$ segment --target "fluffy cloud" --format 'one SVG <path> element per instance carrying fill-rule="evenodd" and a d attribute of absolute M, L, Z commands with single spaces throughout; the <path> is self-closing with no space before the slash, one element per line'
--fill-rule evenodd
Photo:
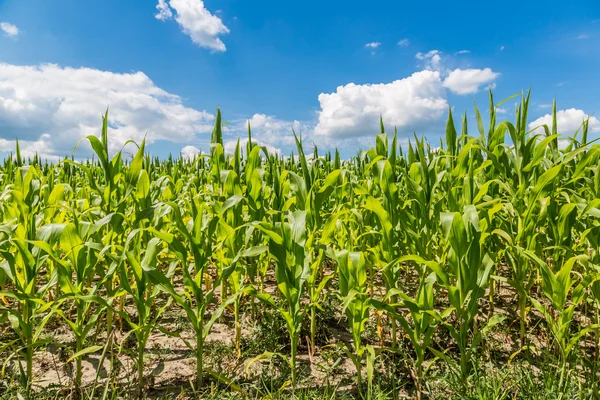
<path fill-rule="evenodd" d="M 169 6 L 166 1 L 167 0 L 159 0 L 158 4 L 156 6 L 157 11 L 158 9 L 158 13 L 154 16 L 159 20 L 164 21 L 172 18 L 173 16 L 172 12 Z"/>
<path fill-rule="evenodd" d="M 0 22 L 0 29 L 4 32 L 6 36 L 12 37 L 16 37 L 19 33 L 19 29 L 14 25 L 10 23 L 6 22 Z"/>
<path fill-rule="evenodd" d="M 184 147 L 183 147 L 180 152 L 182 158 L 186 159 L 187 160 L 192 160 L 198 156 L 204 153 L 201 150 L 194 146 L 189 145 Z"/>
<path fill-rule="evenodd" d="M 397 42 L 397 45 L 400 47 L 408 47 L 410 44 L 410 40 L 406 38 Z"/>
<path fill-rule="evenodd" d="M 149 144 L 159 139 L 182 143 L 193 141 L 198 133 L 210 132 L 214 116 L 204 111 L 198 111 L 184 106 L 180 97 L 169 93 L 158 87 L 143 72 L 127 73 L 123 74 L 86 68 L 65 68 L 52 64 L 37 66 L 22 66 L 0 63 L 0 135 L 9 140 L 0 143 L 0 151 L 13 151 L 14 145 L 13 138 L 18 137 L 22 142 L 22 147 L 27 151 L 60 156 L 70 154 L 77 142 L 88 135 L 98 135 L 101 127 L 101 115 L 109 106 L 109 130 L 111 151 L 119 150 L 129 138 L 139 143 L 145 136 Z"/>
<path fill-rule="evenodd" d="M 50 160 L 56 160 L 60 157 L 52 153 L 53 140 L 50 134 L 43 134 L 36 140 L 25 141 L 19 140 L 19 144 L 22 157 L 30 159 L 37 155 L 43 159 Z M 0 138 L 0 151 L 14 154 L 16 150 L 16 141 Z M 63 157 L 70 153 L 65 153 L 60 156 Z"/>
<path fill-rule="evenodd" d="M 259 146 L 266 148 L 269 154 L 273 154 L 281 155 L 282 151 L 278 148 L 259 140 L 252 139 L 252 143 Z M 224 149 L 226 153 L 230 154 L 234 154 L 237 144 L 237 140 L 232 140 L 224 142 Z M 248 142 L 248 138 L 243 138 L 245 139 L 240 139 L 240 145 L 242 153 L 245 153 L 246 145 Z"/>
<path fill-rule="evenodd" d="M 456 69 L 449 73 L 449 75 L 444 79 L 443 86 L 455 93 L 461 95 L 476 93 L 483 84 L 491 84 L 500 74 L 493 71 L 489 68 L 484 69 Z"/>
<path fill-rule="evenodd" d="M 348 137 L 371 136 L 377 129 L 380 114 L 386 124 L 394 125 L 401 129 L 416 129 L 440 118 L 448 108 L 440 73 L 436 71 L 425 70 L 414 74 L 409 77 L 386 84 L 377 84 L 357 85 L 353 83 L 338 87 L 335 93 L 323 93 L 319 95 L 321 110 L 318 114 L 318 123 L 314 131 L 315 136 Z"/>
<path fill-rule="evenodd" d="M 381 43 L 379 42 L 373 42 L 365 44 L 365 47 L 375 49 L 381 46 Z"/>
<path fill-rule="evenodd" d="M 600 121 L 595 117 L 589 117 L 583 110 L 571 108 L 571 109 L 557 111 L 557 125 L 559 134 L 568 135 L 573 135 L 579 128 L 580 130 L 583 121 L 589 118 L 589 123 L 588 128 L 590 132 L 600 132 Z M 550 128 L 552 125 L 552 114 L 547 114 L 529 123 L 529 129 L 535 129 L 545 124 Z"/>
<path fill-rule="evenodd" d="M 421 62 L 422 71 L 417 72 L 406 78 L 387 83 L 358 85 L 353 83 L 338 87 L 334 93 L 323 93 L 319 95 L 320 109 L 317 124 L 312 134 L 312 138 L 315 142 L 331 147 L 355 146 L 363 144 L 363 140 L 370 139 L 377 130 L 380 114 L 387 126 L 394 126 L 405 132 L 418 131 L 439 123 L 441 117 L 447 112 L 448 106 L 446 98 L 448 90 L 460 94 L 475 93 L 483 84 L 491 84 L 500 74 L 489 69 L 447 69 L 448 60 L 453 61 L 453 56 L 447 56 L 437 49 L 426 52 L 418 52 L 414 57 Z M 468 50 L 461 50 L 456 54 L 466 54 Z"/>
<path fill-rule="evenodd" d="M 298 135 L 304 130 L 309 130 L 308 126 L 297 121 L 290 121 L 279 119 L 274 116 L 263 114 L 254 114 L 248 121 L 240 121 L 232 129 L 238 136 L 244 136 L 247 131 L 247 124 L 250 124 L 253 139 L 278 149 L 282 147 L 288 148 L 295 147 L 295 141 L 293 135 L 293 131 Z"/>
<path fill-rule="evenodd" d="M 418 52 L 415 56 L 416 59 L 424 61 L 425 65 L 424 66 L 426 70 L 441 71 L 441 52 L 438 50 L 432 50 L 426 53 Z"/>
<path fill-rule="evenodd" d="M 156 18 L 163 21 L 168 20 L 173 18 L 173 10 L 175 13 L 175 19 L 180 26 L 184 33 L 191 37 L 192 41 L 200 47 L 208 48 L 214 51 L 221 52 L 227 51 L 225 45 L 219 36 L 229 33 L 229 29 L 224 24 L 220 18 L 212 14 L 206 9 L 202 0 L 169 0 L 167 5 L 167 0 L 159 0 L 156 7 L 158 11 Z"/>
<path fill-rule="evenodd" d="M 460 50 L 455 53 L 455 55 L 459 55 L 468 54 L 472 52 L 469 50 Z"/>

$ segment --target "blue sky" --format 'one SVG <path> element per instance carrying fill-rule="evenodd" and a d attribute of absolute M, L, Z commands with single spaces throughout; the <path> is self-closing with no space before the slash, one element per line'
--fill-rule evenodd
<path fill-rule="evenodd" d="M 69 153 L 82 136 L 98 133 L 101 113 L 109 106 L 114 150 L 127 140 L 147 137 L 151 153 L 161 156 L 206 150 L 216 106 L 220 106 L 227 124 L 226 139 L 231 142 L 245 133 L 245 121 L 251 120 L 257 141 L 285 154 L 292 152 L 292 126 L 321 148 L 339 147 L 345 155 L 355 154 L 357 148 L 371 146 L 378 127 L 377 118 L 381 113 L 390 128 L 395 125 L 404 139 L 416 132 L 437 143 L 450 104 L 459 113 L 466 111 L 471 119 L 474 100 L 485 108 L 488 87 L 492 85 L 497 100 L 533 87 L 531 122 L 546 122 L 552 100 L 558 100 L 560 130 L 565 134 L 573 133 L 584 116 L 600 114 L 600 3 L 593 1 L 460 2 L 324 1 L 160 0 L 51 0 L 0 0 L 0 153 L 12 150 L 17 136 L 28 154 L 36 152 L 52 157 Z M 506 119 L 514 118 L 510 102 L 500 110 Z M 600 133 L 600 121 L 593 116 L 590 126 L 596 134 Z"/>

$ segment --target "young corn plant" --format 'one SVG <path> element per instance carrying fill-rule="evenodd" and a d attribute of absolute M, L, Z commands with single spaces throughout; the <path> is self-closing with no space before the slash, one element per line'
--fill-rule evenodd
<path fill-rule="evenodd" d="M 312 237 L 307 237 L 306 220 L 306 211 L 297 211 L 287 215 L 287 221 L 272 224 L 264 222 L 255 225 L 269 240 L 269 255 L 275 262 L 275 275 L 279 292 L 285 302 L 285 306 L 278 306 L 275 300 L 267 293 L 254 293 L 259 300 L 277 309 L 279 313 L 286 322 L 291 348 L 288 360 L 292 374 L 291 381 L 295 389 L 297 381 L 296 356 L 304 314 L 301 303 L 307 281 L 310 275 L 310 253 L 312 249 Z"/>
<path fill-rule="evenodd" d="M 600 279 L 600 275 L 593 269 L 585 268 L 581 271 L 585 274 L 577 273 L 575 267 L 579 265 L 586 266 L 588 262 L 588 255 L 580 255 L 571 257 L 555 271 L 544 261 L 532 252 L 524 251 L 526 256 L 540 269 L 542 280 L 542 290 L 545 297 L 549 300 L 550 304 L 543 303 L 537 299 L 530 297 L 533 306 L 542 314 L 554 341 L 554 345 L 560 364 L 560 378 L 558 384 L 558 389 L 564 389 L 567 377 L 567 370 L 570 354 L 579 344 L 581 338 L 587 334 L 599 328 L 597 324 L 574 328 L 573 317 L 575 310 L 584 303 L 588 295 L 588 288 Z"/>
<path fill-rule="evenodd" d="M 412 371 L 411 371 L 416 390 L 416 398 L 420 400 L 423 396 L 424 364 L 426 353 L 432 342 L 436 328 L 454 309 L 448 308 L 440 313 L 434 309 L 434 286 L 437 280 L 435 270 L 442 274 L 442 266 L 432 261 L 428 261 L 418 256 L 404 256 L 399 258 L 397 262 L 415 263 L 421 268 L 416 296 L 412 297 L 398 289 L 388 292 L 387 296 L 396 294 L 404 309 L 408 309 L 410 318 L 398 313 L 397 318 L 409 339 L 415 354 Z M 426 267 L 435 272 L 426 273 Z"/>
<path fill-rule="evenodd" d="M 383 132 L 377 136 L 377 147 L 371 150 L 371 162 L 368 168 L 373 168 L 374 186 L 381 194 L 380 199 L 369 195 L 362 206 L 375 216 L 376 225 L 382 236 L 375 247 L 378 251 L 376 252 L 380 267 L 383 271 L 384 280 L 388 291 L 394 288 L 399 280 L 401 270 L 397 264 L 391 264 L 400 254 L 400 249 L 397 244 L 401 241 L 399 227 L 399 204 L 398 187 L 394 173 L 394 167 L 390 161 L 383 158 L 388 156 L 388 137 Z M 392 345 L 396 348 L 397 340 L 397 327 L 395 318 L 390 315 L 392 334 Z M 396 302 L 395 296 L 390 296 L 391 302 Z M 392 154 L 394 154 L 396 140 L 394 140 Z M 395 159 L 395 155 L 389 158 Z"/>
<path fill-rule="evenodd" d="M 376 352 L 372 345 L 364 345 L 361 338 L 371 310 L 388 308 L 392 314 L 394 309 L 387 304 L 371 299 L 367 291 L 367 275 L 366 260 L 363 252 L 353 252 L 345 250 L 335 252 L 333 256 L 337 262 L 339 281 L 339 290 L 340 296 L 343 301 L 343 311 L 347 317 L 353 339 L 353 350 L 348 349 L 344 344 L 344 350 L 354 363 L 357 373 L 357 383 L 359 390 L 362 386 L 362 362 L 366 354 L 368 380 L 367 399 L 372 399 L 372 385 L 374 366 Z"/>
<path fill-rule="evenodd" d="M 317 311 L 322 309 L 320 304 L 326 295 L 323 294 L 328 283 L 335 275 L 324 275 L 323 269 L 325 257 L 325 247 L 319 236 L 323 229 L 326 220 L 325 213 L 326 205 L 337 186 L 338 182 L 342 180 L 342 172 L 339 168 L 328 174 L 324 179 L 313 180 L 311 190 L 306 194 L 306 182 L 293 172 L 289 174 L 293 182 L 292 189 L 297 200 L 296 206 L 301 210 L 307 210 L 309 237 L 314 238 L 316 251 L 310 254 L 310 274 L 306 283 L 310 307 L 310 350 L 313 355 L 316 351 Z M 302 150 L 301 143 L 297 142 L 298 151 Z M 303 152 L 301 152 L 301 160 L 305 159 Z"/>
<path fill-rule="evenodd" d="M 231 265 L 234 259 L 246 244 L 248 238 L 242 228 L 246 228 L 243 218 L 244 199 L 238 173 L 233 170 L 223 170 L 220 175 L 224 183 L 223 189 L 227 199 L 220 206 L 218 210 L 218 223 L 216 227 L 216 241 L 218 245 L 215 250 L 215 259 L 220 270 L 220 275 L 224 275 L 221 271 Z M 228 296 L 227 288 L 235 298 L 234 304 L 235 332 L 235 345 L 239 358 L 241 355 L 240 298 L 239 294 L 243 286 L 247 271 L 242 267 L 244 263 L 239 263 L 228 278 L 221 281 L 221 303 L 225 302 Z M 239 170 L 240 145 L 239 140 L 236 149 L 236 155 L 233 159 L 232 167 Z"/>
<path fill-rule="evenodd" d="M 137 346 L 137 367 L 138 397 L 143 397 L 144 381 L 144 355 L 146 344 L 152 332 L 156 327 L 160 318 L 176 295 L 171 287 L 169 279 L 174 272 L 174 263 L 165 274 L 158 268 L 158 255 L 161 250 L 162 241 L 158 238 L 152 238 L 146 242 L 143 230 L 134 230 L 128 235 L 123 251 L 118 271 L 123 294 L 128 294 L 133 301 L 137 312 L 137 320 L 132 319 L 125 310 L 120 312 L 121 317 L 129 324 L 132 329 L 129 334 L 135 335 Z M 166 302 L 159 309 L 156 303 L 160 292 L 166 292 L 170 294 Z"/>
<path fill-rule="evenodd" d="M 440 268 L 436 272 L 439 283 L 447 290 L 449 302 L 456 319 L 456 324 L 444 323 L 452 337 L 456 341 L 459 351 L 460 359 L 458 373 L 464 383 L 473 369 L 473 358 L 481 338 L 481 332 L 475 330 L 474 322 L 479 310 L 478 302 L 485 294 L 485 290 L 494 262 L 485 251 L 484 241 L 486 237 L 482 232 L 479 217 L 475 206 L 466 206 L 463 214 L 457 213 L 441 213 L 441 220 L 445 241 L 446 252 L 443 260 L 447 262 L 449 274 Z M 443 353 L 435 351 L 436 355 L 446 358 Z M 499 323 L 497 318 L 489 323 Z"/>
<path fill-rule="evenodd" d="M 117 152 L 110 158 L 108 134 L 109 117 L 108 109 L 102 117 L 102 125 L 100 137 L 90 135 L 85 138 L 89 143 L 99 164 L 82 163 L 66 158 L 61 164 L 70 171 L 71 164 L 82 171 L 86 180 L 85 184 L 89 186 L 88 197 L 80 200 L 86 201 L 89 205 L 99 206 L 110 223 L 105 225 L 106 234 L 103 241 L 104 245 L 117 246 L 122 246 L 126 236 L 125 229 L 126 225 L 125 211 L 128 205 L 128 201 L 131 197 L 145 191 L 141 186 L 137 184 L 142 173 L 144 159 L 145 139 L 138 147 L 138 151 L 125 172 L 121 150 Z M 117 290 L 114 284 L 112 273 L 111 272 L 105 285 L 109 297 L 114 298 Z M 106 314 L 107 337 L 111 337 L 113 325 L 113 309 L 109 308 Z M 129 139 L 124 145 L 132 144 L 137 145 Z M 143 183 L 147 183 L 146 187 L 149 188 L 149 181 L 142 179 Z M 76 144 L 75 150 L 84 139 Z M 81 195 L 85 195 L 86 191 L 82 191 Z"/>

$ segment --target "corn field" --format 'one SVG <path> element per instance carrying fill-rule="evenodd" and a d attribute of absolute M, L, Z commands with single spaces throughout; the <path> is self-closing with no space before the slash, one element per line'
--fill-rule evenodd
<path fill-rule="evenodd" d="M 228 155 L 224 152 L 221 113 L 217 113 L 209 155 L 162 160 L 147 155 L 144 142 L 135 144 L 135 154 L 109 154 L 108 114 L 99 135 L 86 138 L 94 152 L 93 159 L 80 162 L 68 157 L 54 164 L 35 158 L 24 160 L 18 147 L 0 168 L 0 339 L 2 398 L 98 398 L 152 398 L 160 389 L 152 366 L 158 337 L 181 345 L 183 357 L 192 367 L 191 375 L 170 382 L 177 388 L 171 398 L 217 398 L 224 391 L 232 398 L 307 398 L 312 390 L 322 390 L 315 398 L 525 398 L 525 378 L 558 398 L 600 399 L 600 146 L 589 139 L 586 120 L 577 132 L 558 132 L 554 107 L 554 123 L 531 132 L 528 128 L 529 92 L 517 97 L 514 122 L 498 121 L 491 92 L 488 112 L 475 108 L 476 127 L 467 126 L 466 114 L 458 125 L 449 111 L 444 141 L 434 146 L 417 135 L 402 149 L 396 132 L 387 132 L 383 120 L 372 148 L 345 160 L 336 152 L 305 154 L 307 146 L 297 134 L 295 155 L 280 156 L 252 143 L 250 126 L 247 143 Z M 54 354 L 65 379 L 49 383 L 43 380 L 42 354 Z M 211 338 L 217 326 L 228 331 L 226 348 L 215 350 Z M 489 380 L 493 370 L 506 371 L 505 379 Z M 255 337 L 256 326 L 267 326 L 262 342 Z M 511 375 L 518 367 L 525 371 L 520 382 Z M 277 335 L 275 345 L 266 343 L 265 334 Z"/>

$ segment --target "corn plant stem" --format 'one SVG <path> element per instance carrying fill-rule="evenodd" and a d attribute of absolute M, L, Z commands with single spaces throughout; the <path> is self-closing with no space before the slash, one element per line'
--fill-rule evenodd
<path fill-rule="evenodd" d="M 526 345 L 526 298 L 524 295 L 520 295 L 519 297 L 520 329 L 520 333 L 521 347 L 525 347 Z"/>
<path fill-rule="evenodd" d="M 196 359 L 197 363 L 196 374 L 196 382 L 198 391 L 202 387 L 203 383 L 203 340 L 201 332 L 200 334 L 197 334 L 196 341 Z"/>
<path fill-rule="evenodd" d="M 396 319 L 392 316 L 390 316 L 392 332 L 392 347 L 395 348 L 397 347 L 397 326 Z M 390 303 L 395 304 L 393 303 L 397 303 L 397 296 L 392 296 L 390 299 Z"/>
<path fill-rule="evenodd" d="M 141 398 L 143 397 L 144 380 L 143 382 L 144 374 L 144 342 L 142 338 L 138 338 L 138 358 L 137 362 L 138 376 L 138 397 Z"/>
<path fill-rule="evenodd" d="M 76 364 L 75 381 L 74 380 L 76 396 L 78 396 L 81 388 L 82 380 L 82 359 L 79 355 L 76 359 Z M 76 343 L 75 354 L 79 353 L 83 348 L 85 338 L 82 337 L 82 335 L 78 334 L 76 339 Z M 83 308 L 79 301 L 77 301 L 77 323 L 81 324 L 83 317 Z"/>
<path fill-rule="evenodd" d="M 147 335 L 144 331 L 146 328 L 144 319 L 141 312 L 138 310 L 138 321 L 139 331 L 136 332 L 136 336 L 138 344 L 137 371 L 138 373 L 138 397 L 142 398 L 143 394 L 144 382 L 143 378 L 144 376 L 144 352 Z"/>
<path fill-rule="evenodd" d="M 313 304 L 311 307 L 311 313 L 310 317 L 311 319 L 310 323 L 311 337 L 311 353 L 314 355 L 316 351 L 316 306 Z"/>
<path fill-rule="evenodd" d="M 122 296 L 120 297 L 119 306 L 119 311 L 122 313 L 124 309 L 124 297 Z M 120 330 L 122 333 L 123 329 L 123 318 L 119 316 L 119 322 Z"/>
<path fill-rule="evenodd" d="M 291 357 L 290 361 L 292 378 L 292 386 L 295 391 L 296 388 L 297 379 L 296 364 L 296 355 L 297 351 L 298 339 L 297 335 L 294 332 L 291 336 Z"/>
<path fill-rule="evenodd" d="M 112 342 L 113 338 L 112 334 L 107 337 L 107 342 L 104 348 L 98 364 L 98 365 L 102 366 L 106 358 L 107 351 L 112 348 Z M 101 369 L 99 368 L 96 373 L 92 386 L 92 390 L 90 398 L 94 398 L 95 393 L 96 389 L 96 385 L 100 376 Z M 110 368 L 111 374 L 112 372 L 113 358 L 111 352 Z M 110 379 L 107 379 L 107 386 L 110 381 Z"/>
<path fill-rule="evenodd" d="M 26 397 L 29 399 L 31 395 L 31 389 L 33 381 L 33 352 L 32 343 L 31 339 L 27 339 L 27 364 L 26 379 L 27 383 L 26 388 Z"/>
<path fill-rule="evenodd" d="M 362 385 L 362 371 L 361 358 L 358 354 L 358 353 L 353 355 L 353 361 L 355 365 L 355 367 L 357 371 L 357 386 L 360 392 L 360 389 Z"/>
<path fill-rule="evenodd" d="M 396 322 L 394 318 L 391 318 L 392 337 L 392 346 L 394 349 L 397 345 L 397 327 Z"/>
<path fill-rule="evenodd" d="M 29 399 L 31 398 L 31 389 L 33 378 L 33 355 L 32 330 L 30 313 L 31 311 L 29 305 L 26 300 L 23 304 L 23 319 L 25 322 L 24 328 L 24 332 L 26 344 L 26 375 L 25 379 L 26 385 L 26 398 Z"/>
<path fill-rule="evenodd" d="M 239 297 L 237 297 L 234 303 L 234 307 L 235 329 L 235 344 L 238 358 L 241 357 L 241 326 L 239 318 L 240 308 L 240 301 Z"/>
<path fill-rule="evenodd" d="M 460 323 L 460 337 L 461 339 L 459 344 L 460 354 L 460 366 L 462 383 L 466 385 L 466 381 L 468 377 L 470 370 L 470 356 L 468 347 L 467 343 L 468 327 L 468 322 L 461 318 Z"/>
<path fill-rule="evenodd" d="M 416 396 L 417 400 L 421 400 L 422 398 L 422 389 L 423 367 L 423 362 L 422 358 L 417 360 L 416 382 Z"/>
<path fill-rule="evenodd" d="M 113 315 L 112 308 L 109 307 L 107 311 L 106 312 L 106 321 L 107 325 L 106 329 L 107 333 L 107 338 L 111 336 L 113 327 Z M 108 279 L 106 284 L 107 286 L 107 292 L 109 295 L 112 293 L 113 283 L 113 279 L 111 278 L 109 279 Z"/>
<path fill-rule="evenodd" d="M 595 336 L 596 344 L 595 349 L 596 347 L 596 352 L 595 357 L 596 355 L 596 361 L 597 361 L 595 365 L 600 365 L 600 330 L 598 327 L 595 331 Z M 600 326 L 600 308 L 597 304 L 596 307 L 596 324 Z"/>
<path fill-rule="evenodd" d="M 490 319 L 493 316 L 494 312 L 494 302 L 495 286 L 495 282 L 492 278 L 489 283 L 489 311 L 488 315 Z"/>
<path fill-rule="evenodd" d="M 310 347 L 311 353 L 314 354 L 315 352 L 316 325 L 316 304 L 312 303 L 314 304 L 310 304 L 310 342 L 311 340 Z M 309 299 L 315 299 L 315 283 L 311 284 L 309 288 Z"/>
<path fill-rule="evenodd" d="M 227 298 L 227 291 L 228 293 L 227 284 L 227 280 L 224 279 L 221 283 L 221 287 L 220 300 L 222 305 L 226 300 Z M 224 320 L 224 316 L 223 314 L 220 318 L 220 321 L 223 322 Z"/>
<path fill-rule="evenodd" d="M 203 383 L 203 348 L 204 342 L 203 329 L 204 325 L 203 323 L 204 315 L 201 308 L 199 306 L 197 310 L 198 325 L 198 329 L 196 339 L 196 359 L 197 363 L 196 374 L 196 381 L 198 390 L 202 387 Z M 201 303 L 197 300 L 199 305 Z"/>
<path fill-rule="evenodd" d="M 565 380 L 565 375 L 567 363 L 565 359 L 561 357 L 560 377 L 559 382 L 558 388 L 561 392 L 562 395 L 562 393 L 566 387 L 567 382 Z"/>

